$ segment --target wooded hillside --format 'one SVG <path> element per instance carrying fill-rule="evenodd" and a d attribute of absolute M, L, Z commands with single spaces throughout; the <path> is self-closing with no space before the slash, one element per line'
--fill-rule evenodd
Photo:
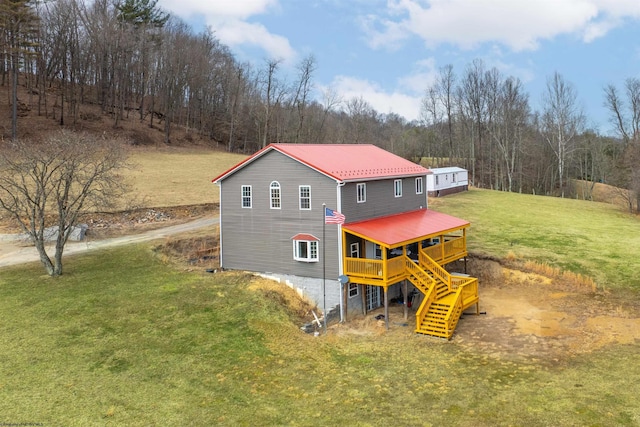
<path fill-rule="evenodd" d="M 372 143 L 430 167 L 455 165 L 468 168 L 473 185 L 483 188 L 568 197 L 592 197 L 588 185 L 578 193 L 571 183 L 576 178 L 615 185 L 631 211 L 640 207 L 640 80 L 634 78 L 603 88 L 603 103 L 608 106 L 618 135 L 605 136 L 588 127 L 588 115 L 579 106 L 577 89 L 559 73 L 549 76 L 544 95 L 540 111 L 533 110 L 520 80 L 476 60 L 460 71 L 445 65 L 424 94 L 421 121 L 408 122 L 397 114 L 376 112 L 363 98 L 341 99 L 333 89 L 318 91 L 313 75 L 319 65 L 312 54 L 300 60 L 294 72 L 287 74 L 281 61 L 274 58 L 259 64 L 243 63 L 215 37 L 215 27 L 199 32 L 157 7 L 157 0 L 59 0 L 53 1 L 7 0 L 0 3 L 0 87 L 2 91 L 0 131 L 4 139 L 37 137 L 37 128 L 62 127 L 123 133 L 135 144 L 203 144 L 248 154 L 272 142 L 325 143 Z"/>

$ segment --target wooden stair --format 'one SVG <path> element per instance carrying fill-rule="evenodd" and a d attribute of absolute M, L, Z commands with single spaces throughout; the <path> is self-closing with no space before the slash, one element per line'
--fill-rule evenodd
<path fill-rule="evenodd" d="M 462 311 L 456 303 L 457 298 L 455 293 L 451 292 L 446 296 L 431 303 L 426 314 L 421 320 L 416 332 L 419 333 L 450 339 L 454 332 Z"/>
<path fill-rule="evenodd" d="M 406 264 L 409 275 L 409 279 L 425 296 L 423 303 L 416 314 L 416 322 L 417 326 L 415 332 L 433 336 L 451 339 L 463 310 L 462 288 L 453 289 L 451 275 L 431 259 L 427 259 L 425 263 L 419 266 L 412 261 Z"/>

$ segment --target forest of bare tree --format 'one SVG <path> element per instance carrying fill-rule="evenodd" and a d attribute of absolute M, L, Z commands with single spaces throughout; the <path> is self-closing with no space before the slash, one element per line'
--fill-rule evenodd
<path fill-rule="evenodd" d="M 452 65 L 442 66 L 424 94 L 420 120 L 409 122 L 397 114 L 380 114 L 363 98 L 342 99 L 331 89 L 318 91 L 313 78 L 318 65 L 313 54 L 302 58 L 290 78 L 286 77 L 281 60 L 274 58 L 255 65 L 239 61 L 231 50 L 215 37 L 215 27 L 198 33 L 186 23 L 164 12 L 154 0 L 3 0 L 0 4 L 0 87 L 5 87 L 12 108 L 9 127 L 0 126 L 4 138 L 16 139 L 20 108 L 25 108 L 71 129 L 86 119 L 83 107 L 93 106 L 116 127 L 124 121 L 138 121 L 163 132 L 164 144 L 171 144 L 174 128 L 185 129 L 233 152 L 251 153 L 272 142 L 323 143 L 371 143 L 430 167 L 455 165 L 469 169 L 472 185 L 483 188 L 588 199 L 597 181 L 617 186 L 630 211 L 640 211 L 640 80 L 633 78 L 602 88 L 603 101 L 610 113 L 617 134 L 603 135 L 587 126 L 587 114 L 579 105 L 577 89 L 558 72 L 548 76 L 544 94 L 528 94 L 519 79 L 487 66 L 479 58 L 458 71 Z M 541 111 L 531 109 L 530 97 L 541 99 Z M 29 95 L 18 99 L 18 88 Z"/>

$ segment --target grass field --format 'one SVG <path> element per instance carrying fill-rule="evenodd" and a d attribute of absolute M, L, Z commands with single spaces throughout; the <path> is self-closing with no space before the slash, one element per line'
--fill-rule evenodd
<path fill-rule="evenodd" d="M 532 260 L 592 277 L 601 288 L 627 288 L 640 290 L 640 278 L 637 261 L 640 257 L 640 219 L 613 205 L 585 201 L 472 189 L 473 190 L 439 199 L 430 198 L 430 208 L 469 220 L 472 224 L 468 236 L 470 252 L 503 258 L 508 256 L 524 260 Z"/>
<path fill-rule="evenodd" d="M 640 426 L 640 381 L 640 366 L 636 361 L 640 343 L 607 346 L 600 350 L 553 360 L 480 351 L 457 340 L 447 342 L 396 328 L 394 333 L 313 336 L 300 333 L 299 323 L 282 304 L 284 298 L 247 274 L 228 272 L 212 275 L 167 262 L 151 245 L 138 245 L 67 258 L 64 276 L 54 279 L 42 275 L 39 263 L 0 270 L 0 424 L 36 423 L 67 426 L 120 425 L 264 426 L 268 425 L 429 426 Z M 476 190 L 430 201 L 431 208 L 470 220 L 469 245 L 472 253 L 519 260 L 533 260 L 595 277 L 599 287 L 638 298 L 637 260 L 640 253 L 639 220 L 610 205 L 569 200 Z M 210 179 L 245 157 L 218 153 L 185 151 L 170 154 L 150 151 L 133 154 L 140 171 L 131 174 L 139 200 L 152 207 L 217 202 L 217 190 Z"/>
<path fill-rule="evenodd" d="M 219 194 L 218 187 L 211 182 L 213 178 L 246 158 L 247 156 L 220 151 L 183 149 L 172 151 L 143 149 L 132 151 L 130 158 L 133 168 L 124 171 L 125 178 L 131 187 L 131 192 L 121 208 L 134 206 L 139 207 L 160 207 L 215 203 L 219 202 Z"/>
<path fill-rule="evenodd" d="M 640 366 L 635 362 L 639 345 L 613 346 L 602 351 L 558 362 L 498 358 L 463 348 L 457 344 L 407 333 L 397 334 L 312 337 L 301 333 L 276 298 L 271 298 L 242 273 L 227 273 L 205 276 L 200 272 L 187 272 L 162 262 L 149 246 L 133 246 L 69 259 L 66 275 L 56 280 L 39 276 L 39 266 L 4 269 L 0 279 L 1 343 L 0 411 L 2 422 L 74 426 L 107 425 L 227 425 L 231 426 L 296 425 L 393 425 L 528 426 L 639 425 L 640 409 L 638 403 Z"/>

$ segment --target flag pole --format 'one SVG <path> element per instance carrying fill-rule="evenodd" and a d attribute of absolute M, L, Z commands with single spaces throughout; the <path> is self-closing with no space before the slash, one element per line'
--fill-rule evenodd
<path fill-rule="evenodd" d="M 322 238 L 323 256 L 323 281 L 322 285 L 323 293 L 323 303 L 324 325 L 324 329 L 325 335 L 327 332 L 327 323 L 326 300 L 326 230 L 326 205 L 327 204 L 323 203 L 322 216 L 323 214 L 323 234 Z"/>

